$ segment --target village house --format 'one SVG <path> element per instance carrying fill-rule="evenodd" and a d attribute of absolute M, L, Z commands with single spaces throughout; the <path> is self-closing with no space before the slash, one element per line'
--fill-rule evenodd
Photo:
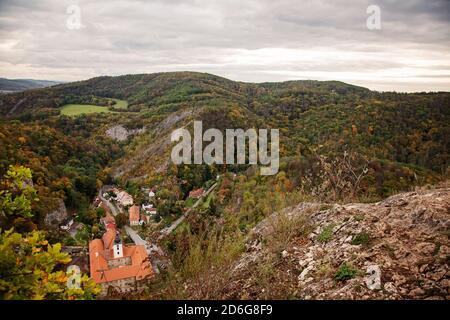
<path fill-rule="evenodd" d="M 150 221 L 150 217 L 156 215 L 157 211 L 155 207 L 154 209 L 153 207 L 151 208 L 147 208 L 149 209 L 145 210 L 143 214 L 141 214 L 139 225 L 148 224 Z"/>
<path fill-rule="evenodd" d="M 204 189 L 202 188 L 198 188 L 200 189 L 196 189 L 189 192 L 189 197 L 194 199 L 198 199 L 202 197 L 204 193 Z"/>
<path fill-rule="evenodd" d="M 138 205 L 134 205 L 129 208 L 129 220 L 130 226 L 132 226 L 139 225 L 140 219 L 140 209 Z"/>
<path fill-rule="evenodd" d="M 125 191 L 119 191 L 121 192 L 117 193 L 116 198 L 115 200 L 123 207 L 133 205 L 133 197 Z"/>
<path fill-rule="evenodd" d="M 142 204 L 142 209 L 146 215 L 156 215 L 157 211 L 157 209 L 153 207 L 153 204 L 146 204 L 148 205 Z"/>
<path fill-rule="evenodd" d="M 102 294 L 105 295 L 109 292 L 122 293 L 137 291 L 143 289 L 147 280 L 155 276 L 144 245 L 123 245 L 119 234 L 116 230 L 115 225 L 110 225 L 105 233 L 103 234 L 102 239 L 94 239 L 89 244 L 90 275 L 93 280 L 102 287 Z"/>
<path fill-rule="evenodd" d="M 134 226 L 139 225 L 148 224 L 150 220 L 148 215 L 150 211 L 147 210 L 150 210 L 155 211 L 156 214 L 156 209 L 154 208 L 149 208 L 143 212 L 145 212 L 145 214 L 141 214 L 139 206 L 135 205 L 133 205 L 133 206 L 129 208 L 129 218 L 130 226 Z"/>
<path fill-rule="evenodd" d="M 157 191 L 153 188 L 151 189 L 147 187 L 142 187 L 141 190 L 144 194 L 147 194 L 149 198 L 154 197 L 155 195 L 155 191 Z"/>
<path fill-rule="evenodd" d="M 153 204 L 142 204 L 141 206 L 144 211 L 145 209 L 145 211 L 153 207 Z"/>

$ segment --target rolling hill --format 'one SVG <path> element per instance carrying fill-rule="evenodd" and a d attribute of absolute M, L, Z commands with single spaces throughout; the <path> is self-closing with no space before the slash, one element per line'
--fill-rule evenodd
<path fill-rule="evenodd" d="M 62 82 L 59 82 L 44 80 L 20 79 L 12 79 L 0 78 L 0 93 L 7 93 L 12 92 L 23 91 L 32 89 L 48 87 L 56 85 Z"/>

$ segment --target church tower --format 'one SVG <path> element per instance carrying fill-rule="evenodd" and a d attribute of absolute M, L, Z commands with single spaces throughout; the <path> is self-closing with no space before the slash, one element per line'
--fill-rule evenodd
<path fill-rule="evenodd" d="M 113 248 L 113 252 L 114 258 L 119 258 L 123 257 L 123 248 L 121 239 L 119 234 L 117 233 L 116 237 L 115 238 Z"/>

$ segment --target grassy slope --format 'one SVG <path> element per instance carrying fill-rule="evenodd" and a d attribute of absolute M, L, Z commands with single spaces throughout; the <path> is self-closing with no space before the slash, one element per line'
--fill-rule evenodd
<path fill-rule="evenodd" d="M 115 101 L 114 107 L 117 108 L 123 109 L 127 109 L 128 105 L 128 102 L 124 100 L 114 99 L 111 100 Z"/>
<path fill-rule="evenodd" d="M 94 113 L 107 112 L 111 112 L 107 107 L 91 105 L 71 104 L 66 104 L 68 105 L 64 105 L 61 109 L 61 113 L 62 115 L 73 116 L 83 114 Z"/>
<path fill-rule="evenodd" d="M 112 112 L 105 106 L 90 105 L 82 104 L 66 104 L 68 105 L 64 105 L 61 109 L 61 113 L 62 115 L 73 116 L 82 114 L 95 113 Z M 128 105 L 127 101 L 123 100 L 115 99 L 111 99 L 115 101 L 114 107 L 116 108 L 125 109 L 129 106 Z"/>

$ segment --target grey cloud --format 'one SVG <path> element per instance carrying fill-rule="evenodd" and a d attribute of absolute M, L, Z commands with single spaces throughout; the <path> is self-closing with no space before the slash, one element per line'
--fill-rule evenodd
<path fill-rule="evenodd" d="M 322 77 L 336 77 L 351 72 L 343 81 L 366 84 L 378 89 L 387 87 L 381 80 L 367 81 L 367 72 L 393 77 L 397 72 L 401 76 L 412 68 L 418 72 L 409 75 L 421 79 L 425 73 L 441 81 L 435 85 L 450 87 L 450 78 L 440 72 L 450 67 L 450 2 L 441 0 L 414 0 L 408 1 L 374 0 L 353 1 L 341 0 L 283 0 L 277 1 L 261 0 L 204 0 L 138 1 L 112 0 L 108 1 L 68 0 L 15 1 L 0 0 L 0 76 L 33 77 L 33 73 L 63 80 L 73 80 L 100 74 L 117 74 L 180 70 L 187 69 L 216 73 L 238 80 L 255 81 L 271 81 L 318 75 Z M 371 31 L 366 28 L 366 8 L 370 3 L 381 7 L 382 30 Z M 66 8 L 73 3 L 81 7 L 82 30 L 70 30 L 66 28 Z M 434 82 L 423 81 L 423 88 L 433 89 Z M 406 88 L 405 84 L 399 80 L 399 87 Z M 417 80 L 411 89 L 417 90 Z"/>

